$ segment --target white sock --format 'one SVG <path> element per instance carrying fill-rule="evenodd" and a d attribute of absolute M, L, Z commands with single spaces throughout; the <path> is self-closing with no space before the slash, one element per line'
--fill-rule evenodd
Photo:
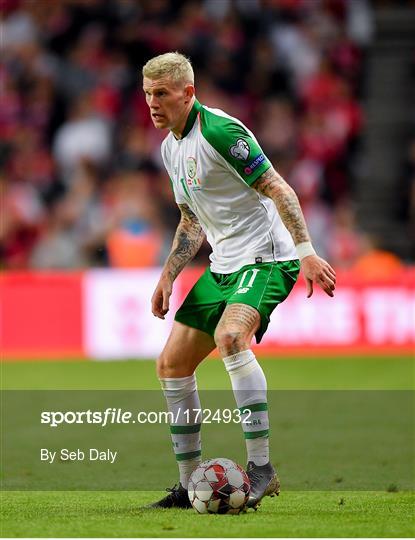
<path fill-rule="evenodd" d="M 183 487 L 187 489 L 189 478 L 194 469 L 201 463 L 200 412 L 197 418 L 197 410 L 200 410 L 200 402 L 197 387 L 195 374 L 190 376 L 179 378 L 160 378 L 160 382 L 167 402 L 168 410 L 173 413 L 173 421 L 170 425 L 171 436 L 174 450 L 179 469 L 180 481 Z"/>
<path fill-rule="evenodd" d="M 224 358 L 225 367 L 229 374 L 237 405 L 241 412 L 242 426 L 246 442 L 248 461 L 252 461 L 257 465 L 264 465 L 269 462 L 269 426 L 267 396 L 267 383 L 262 369 L 251 350 L 246 350 Z"/>

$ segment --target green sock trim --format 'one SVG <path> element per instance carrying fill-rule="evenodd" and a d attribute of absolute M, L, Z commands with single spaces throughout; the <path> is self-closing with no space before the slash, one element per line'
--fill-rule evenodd
<path fill-rule="evenodd" d="M 201 428 L 201 424 L 196 424 L 194 425 L 172 425 L 170 426 L 170 430 L 171 434 L 190 434 L 199 432 Z"/>
<path fill-rule="evenodd" d="M 178 454 L 175 455 L 177 461 L 181 461 L 188 460 L 201 456 L 201 450 L 197 450 L 197 451 L 190 452 Z"/>
<path fill-rule="evenodd" d="M 244 432 L 244 435 L 245 439 L 253 439 L 263 437 L 268 437 L 269 435 L 269 431 L 267 428 L 266 430 L 251 432 Z"/>
<path fill-rule="evenodd" d="M 248 411 L 253 412 L 267 411 L 268 407 L 267 403 L 256 403 L 254 404 L 247 405 L 243 407 L 238 408 L 241 414 L 248 412 Z"/>

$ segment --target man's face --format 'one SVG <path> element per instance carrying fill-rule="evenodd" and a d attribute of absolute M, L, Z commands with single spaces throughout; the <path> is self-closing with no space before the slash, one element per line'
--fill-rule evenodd
<path fill-rule="evenodd" d="M 154 79 L 143 78 L 143 89 L 145 93 L 146 101 L 150 109 L 151 116 L 154 126 L 159 129 L 167 128 L 173 130 L 177 129 L 183 121 L 186 111 L 187 106 L 191 98 L 188 90 L 193 86 L 173 82 L 170 78 L 166 77 Z"/>

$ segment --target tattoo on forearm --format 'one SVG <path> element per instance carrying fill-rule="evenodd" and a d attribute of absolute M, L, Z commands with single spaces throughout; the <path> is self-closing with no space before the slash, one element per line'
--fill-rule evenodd
<path fill-rule="evenodd" d="M 271 167 L 251 186 L 259 192 L 273 200 L 284 224 L 290 232 L 295 244 L 303 242 L 310 241 L 310 239 L 302 211 L 297 196 L 294 191 L 275 170 Z"/>
<path fill-rule="evenodd" d="M 193 259 L 200 248 L 204 238 L 204 234 L 200 224 L 196 216 L 186 204 L 179 205 L 181 213 L 181 219 L 176 231 L 171 252 L 165 264 L 164 273 L 168 274 L 173 281 L 188 262 Z"/>

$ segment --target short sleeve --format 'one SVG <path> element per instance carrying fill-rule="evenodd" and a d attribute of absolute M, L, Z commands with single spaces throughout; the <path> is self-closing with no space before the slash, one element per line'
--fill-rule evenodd
<path fill-rule="evenodd" d="M 174 182 L 172 180 L 170 176 L 169 177 L 169 178 L 172 190 L 174 195 L 175 201 L 178 205 L 183 204 L 187 204 L 190 202 L 184 198 L 175 188 Z"/>
<path fill-rule="evenodd" d="M 174 196 L 175 200 L 177 204 L 186 204 L 188 201 L 182 196 L 178 192 L 172 179 L 172 174 L 170 166 L 170 162 L 168 152 L 168 143 L 167 138 L 162 141 L 161 147 L 161 156 L 166 170 L 168 174 L 171 186 Z"/>
<path fill-rule="evenodd" d="M 218 115 L 205 110 L 202 121 L 202 134 L 212 147 L 217 151 L 248 185 L 252 185 L 263 173 L 271 167 L 271 163 L 266 157 L 254 135 L 242 124 L 231 118 Z"/>

